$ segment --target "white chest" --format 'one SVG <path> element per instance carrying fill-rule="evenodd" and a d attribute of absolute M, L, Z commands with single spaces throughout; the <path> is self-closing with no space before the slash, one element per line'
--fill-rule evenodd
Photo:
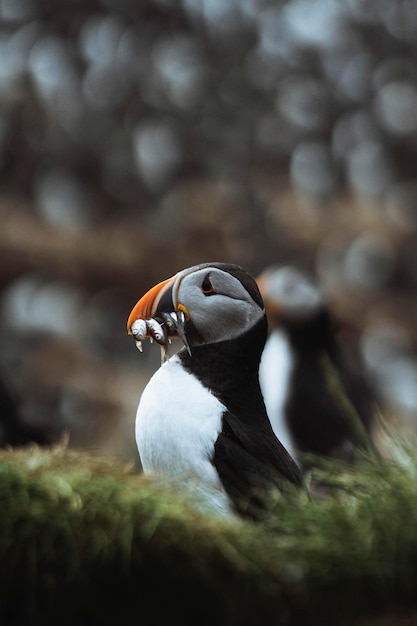
<path fill-rule="evenodd" d="M 259 374 L 261 388 L 264 398 L 264 400 L 270 422 L 276 436 L 287 450 L 290 454 L 294 455 L 294 446 L 284 418 L 284 409 L 287 398 L 288 383 L 293 369 L 293 362 L 289 344 L 285 334 L 275 329 L 269 337 L 265 345 L 260 365 Z"/>
<path fill-rule="evenodd" d="M 157 370 L 142 393 L 136 416 L 136 440 L 144 472 L 175 478 L 196 480 L 200 487 L 212 490 L 221 501 L 220 505 L 229 507 L 228 501 L 216 471 L 211 461 L 216 440 L 221 430 L 224 405 L 193 376 L 184 370 L 177 356 L 173 356 Z"/>

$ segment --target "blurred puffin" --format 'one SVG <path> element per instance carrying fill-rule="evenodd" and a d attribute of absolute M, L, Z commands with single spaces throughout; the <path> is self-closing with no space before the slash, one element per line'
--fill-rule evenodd
<path fill-rule="evenodd" d="M 263 302 L 255 280 L 240 266 L 223 263 L 206 263 L 187 268 L 149 290 L 133 308 L 128 320 L 128 331 L 137 341 L 149 336 L 165 346 L 170 335 L 180 337 L 185 346 L 166 361 L 155 373 L 143 391 L 136 415 L 136 440 L 144 472 L 174 477 L 192 477 L 212 507 L 221 512 L 237 512 L 245 516 L 256 516 L 265 493 L 273 486 L 285 491 L 290 485 L 303 486 L 303 479 L 299 468 L 275 436 L 268 419 L 259 384 L 258 368 L 267 333 L 267 322 Z M 155 332 L 155 324 L 163 334 Z M 145 331 L 143 320 L 148 320 Z"/>
<path fill-rule="evenodd" d="M 319 288 L 306 274 L 291 266 L 284 266 L 279 268 L 267 268 L 257 280 L 265 305 L 270 331 L 261 360 L 259 374 L 261 387 L 268 414 L 274 433 L 302 467 L 301 457 L 307 453 L 318 455 L 352 459 L 358 446 L 366 446 L 370 443 L 369 434 L 374 406 L 374 396 L 358 360 L 352 368 L 338 344 L 335 324 Z"/>

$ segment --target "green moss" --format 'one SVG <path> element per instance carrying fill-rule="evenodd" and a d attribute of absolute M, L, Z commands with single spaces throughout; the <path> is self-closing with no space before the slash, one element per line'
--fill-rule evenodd
<path fill-rule="evenodd" d="M 0 623 L 21 625 L 74 624 L 231 624 L 354 624 L 359 617 L 403 607 L 417 606 L 417 456 L 401 444 L 401 458 L 395 462 L 363 458 L 353 469 L 339 462 L 323 463 L 313 476 L 313 497 L 302 493 L 275 497 L 271 513 L 260 523 L 218 519 L 202 514 L 170 486 L 160 485 L 119 463 L 59 447 L 52 450 L 5 451 L 0 454 Z"/>

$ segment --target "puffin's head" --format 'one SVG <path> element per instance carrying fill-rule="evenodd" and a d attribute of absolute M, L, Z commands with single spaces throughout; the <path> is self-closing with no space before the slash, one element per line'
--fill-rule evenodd
<path fill-rule="evenodd" d="M 193 347 L 215 343 L 236 338 L 246 332 L 265 316 L 262 298 L 255 280 L 240 266 L 223 263 L 204 263 L 181 271 L 171 278 L 163 281 L 152 288 L 141 298 L 130 313 L 127 324 L 128 333 L 133 335 L 139 341 L 146 336 L 152 337 L 164 346 L 171 335 L 180 337 L 190 352 Z M 155 327 L 158 331 L 158 336 L 155 335 Z M 160 330 L 163 335 L 159 340 Z"/>
<path fill-rule="evenodd" d="M 274 324 L 300 324 L 309 323 L 321 314 L 325 306 L 323 297 L 319 289 L 307 275 L 294 267 L 287 266 L 268 268 L 256 279 L 264 301 L 268 319 Z"/>

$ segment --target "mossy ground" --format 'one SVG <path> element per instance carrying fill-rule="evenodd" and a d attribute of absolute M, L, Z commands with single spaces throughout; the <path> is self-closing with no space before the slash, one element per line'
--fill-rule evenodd
<path fill-rule="evenodd" d="M 417 611 L 417 452 L 393 441 L 392 449 L 397 451 L 396 460 L 362 459 L 353 467 L 334 462 L 324 464 L 313 476 L 314 487 L 311 499 L 303 493 L 276 497 L 270 514 L 259 523 L 220 519 L 200 513 L 170 486 L 158 484 L 121 463 L 65 448 L 14 450 L 0 452 L 0 624 L 7 626 L 66 624 L 76 625 L 179 624 L 253 625 L 258 623 L 283 625 L 354 624 L 373 615 L 391 615 L 389 624 L 395 624 L 398 611 Z"/>

